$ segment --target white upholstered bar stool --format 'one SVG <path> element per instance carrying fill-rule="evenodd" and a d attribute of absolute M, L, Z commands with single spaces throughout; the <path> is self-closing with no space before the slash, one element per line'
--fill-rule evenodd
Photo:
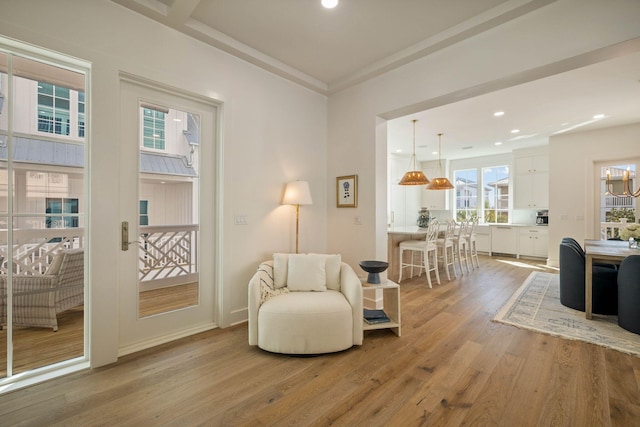
<path fill-rule="evenodd" d="M 408 240 L 400 242 L 399 247 L 399 260 L 400 270 L 398 282 L 402 281 L 402 273 L 404 268 L 410 268 L 410 277 L 413 277 L 413 267 L 419 268 L 420 274 L 423 267 L 425 270 L 428 284 L 432 289 L 431 272 L 435 272 L 437 284 L 440 284 L 438 265 L 438 256 L 437 237 L 439 229 L 439 223 L 436 219 L 432 219 L 428 226 L 425 240 Z M 410 262 L 404 262 L 404 251 L 410 251 Z M 414 262 L 414 256 L 417 252 L 419 259 L 418 265 Z"/>
<path fill-rule="evenodd" d="M 454 255 L 457 260 L 461 275 L 465 273 L 462 268 L 462 259 L 464 256 L 464 261 L 468 275 L 470 271 L 467 256 L 468 247 L 468 243 L 467 238 L 468 238 L 468 234 L 467 230 L 469 226 L 469 220 L 464 220 L 460 222 L 458 233 L 454 237 Z"/>
<path fill-rule="evenodd" d="M 456 222 L 452 219 L 447 222 L 447 226 L 443 236 L 437 239 L 437 245 L 440 258 L 442 261 L 443 266 L 446 271 L 447 279 L 451 281 L 450 268 L 453 270 L 454 277 L 457 278 L 457 274 L 454 262 L 455 258 L 454 249 L 454 235 L 456 224 Z"/>
<path fill-rule="evenodd" d="M 478 218 L 476 217 L 470 224 L 468 232 L 468 250 L 469 256 L 471 263 L 473 269 L 479 268 L 479 261 L 477 251 L 477 234 Z"/>

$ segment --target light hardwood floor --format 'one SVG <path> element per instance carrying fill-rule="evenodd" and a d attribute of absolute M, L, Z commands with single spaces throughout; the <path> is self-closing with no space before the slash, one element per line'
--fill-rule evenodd
<path fill-rule="evenodd" d="M 180 426 L 336 425 L 341 426 L 497 426 L 636 426 L 640 424 L 640 359 L 591 344 L 552 337 L 492 322 L 493 316 L 533 270 L 546 268 L 530 261 L 481 257 L 481 267 L 469 275 L 428 289 L 422 277 L 401 283 L 402 337 L 397 337 L 388 331 L 367 331 L 363 345 L 340 353 L 309 357 L 295 357 L 267 353 L 247 344 L 247 324 L 210 331 L 121 358 L 116 364 L 80 373 L 0 396 L 0 424 L 85 426 L 104 425 L 133 426 L 175 425 Z"/>
<path fill-rule="evenodd" d="M 54 333 L 51 328 L 15 327 L 13 334 L 13 375 L 59 362 L 83 356 L 84 352 L 84 309 L 80 306 L 58 314 L 58 322 L 59 330 Z M 140 315 L 143 317 L 179 309 L 198 304 L 198 283 L 193 283 L 140 292 Z M 7 356 L 7 331 L 4 327 L 0 332 L 0 378 L 6 376 Z"/>

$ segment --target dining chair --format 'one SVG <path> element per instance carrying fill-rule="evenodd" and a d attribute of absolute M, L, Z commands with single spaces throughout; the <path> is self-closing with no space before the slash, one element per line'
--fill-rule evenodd
<path fill-rule="evenodd" d="M 454 235 L 456 226 L 456 222 L 452 219 L 447 222 L 446 229 L 441 238 L 438 238 L 436 243 L 438 248 L 439 256 L 442 261 L 443 266 L 446 272 L 447 278 L 450 282 L 451 278 L 449 267 L 452 268 L 454 277 L 457 278 L 457 274 L 454 262 L 455 258 L 454 247 Z"/>
<path fill-rule="evenodd" d="M 470 271 L 469 267 L 467 254 L 468 250 L 468 241 L 467 230 L 469 226 L 469 220 L 464 220 L 459 223 L 458 231 L 455 235 L 453 240 L 454 244 L 454 256 L 457 260 L 461 275 L 464 274 L 462 266 L 462 259 L 464 256 L 464 261 L 468 275 Z"/>
<path fill-rule="evenodd" d="M 420 272 L 417 276 L 421 275 L 422 268 L 425 269 L 428 285 L 432 289 L 431 272 L 435 272 L 437 284 L 441 284 L 438 269 L 438 253 L 437 238 L 440 224 L 437 219 L 432 219 L 429 224 L 426 235 L 425 240 L 410 240 L 402 241 L 399 245 L 399 261 L 400 269 L 398 282 L 402 281 L 402 273 L 404 268 L 410 268 L 410 277 L 413 277 L 413 271 L 414 267 L 418 268 Z M 410 251 L 410 262 L 404 262 L 404 251 Z M 419 260 L 418 264 L 414 263 L 414 254 L 418 254 Z"/>
<path fill-rule="evenodd" d="M 468 247 L 468 252 L 471 263 L 472 269 L 479 268 L 479 261 L 477 251 L 477 233 L 478 219 L 477 217 L 470 221 L 468 228 L 468 241 L 467 239 Z"/>
<path fill-rule="evenodd" d="M 640 310 L 638 310 L 640 303 L 640 255 L 632 255 L 625 258 L 620 265 L 617 278 L 618 294 L 618 325 L 623 328 L 633 333 L 640 334 Z"/>

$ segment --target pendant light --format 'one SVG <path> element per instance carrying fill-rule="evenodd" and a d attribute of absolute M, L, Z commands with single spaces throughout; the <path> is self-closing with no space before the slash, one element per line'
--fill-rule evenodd
<path fill-rule="evenodd" d="M 438 136 L 439 140 L 438 157 L 439 155 L 438 164 L 438 174 L 442 177 L 432 178 L 430 182 L 426 187 L 426 190 L 446 190 L 455 188 L 448 179 L 444 175 L 441 163 L 441 138 L 443 134 L 439 132 Z"/>
<path fill-rule="evenodd" d="M 423 172 L 417 169 L 416 165 L 415 132 L 415 125 L 417 121 L 416 119 L 412 120 L 413 124 L 413 152 L 411 158 L 409 167 L 414 169 L 406 172 L 400 181 L 398 185 L 422 185 L 429 184 L 429 179 L 425 176 Z"/>

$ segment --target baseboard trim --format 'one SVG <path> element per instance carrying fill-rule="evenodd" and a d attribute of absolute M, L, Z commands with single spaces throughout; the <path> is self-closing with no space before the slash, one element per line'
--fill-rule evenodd
<path fill-rule="evenodd" d="M 191 328 L 143 341 L 126 346 L 120 347 L 118 351 L 118 357 L 124 356 L 130 354 L 153 347 L 196 334 L 214 329 L 218 327 L 218 325 L 214 323 L 205 323 L 207 324 L 198 325 Z"/>

